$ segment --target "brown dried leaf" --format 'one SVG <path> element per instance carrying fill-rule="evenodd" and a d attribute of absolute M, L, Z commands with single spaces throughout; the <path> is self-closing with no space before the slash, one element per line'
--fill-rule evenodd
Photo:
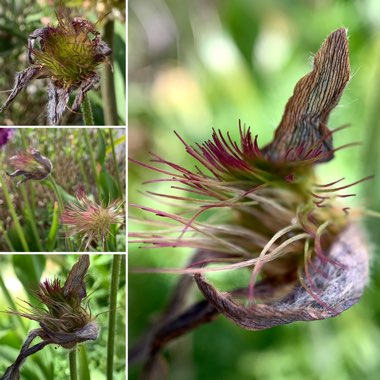
<path fill-rule="evenodd" d="M 312 71 L 304 77 L 296 84 L 293 95 L 287 103 L 283 117 L 275 133 L 274 141 L 265 147 L 264 151 L 268 158 L 274 161 L 291 160 L 303 160 L 311 149 L 317 149 L 319 158 L 316 162 L 324 162 L 333 158 L 332 134 L 327 127 L 327 123 L 330 112 L 336 106 L 349 79 L 350 73 L 347 29 L 341 28 L 330 34 L 314 57 L 314 66 Z M 295 150 L 303 148 L 302 152 L 292 157 L 289 153 L 291 149 Z"/>
<path fill-rule="evenodd" d="M 233 300 L 231 294 L 217 291 L 200 273 L 194 276 L 196 283 L 206 299 L 228 318 L 241 327 L 251 330 L 261 330 L 298 321 L 320 320 L 338 315 L 356 303 L 361 296 L 368 281 L 369 265 L 368 246 L 363 232 L 358 225 L 353 224 L 341 233 L 328 252 L 328 257 L 333 261 L 340 262 L 339 266 L 334 263 L 315 261 L 314 265 L 318 266 L 317 270 L 310 270 L 310 275 L 319 292 L 320 299 L 328 308 L 316 301 L 300 283 L 296 284 L 291 293 L 283 299 L 275 302 L 267 302 L 272 293 L 276 292 L 276 284 L 263 292 L 259 283 L 255 293 L 261 294 L 263 303 L 245 307 Z M 268 281 L 261 286 L 268 288 Z M 267 293 L 268 297 L 262 295 Z"/>
<path fill-rule="evenodd" d="M 40 66 L 32 66 L 20 72 L 16 73 L 15 81 L 14 86 L 10 94 L 5 102 L 1 108 L 0 106 L 0 112 L 2 112 L 14 99 L 22 89 L 26 87 L 29 83 L 31 81 L 39 75 L 40 75 L 42 71 L 42 67 Z"/>

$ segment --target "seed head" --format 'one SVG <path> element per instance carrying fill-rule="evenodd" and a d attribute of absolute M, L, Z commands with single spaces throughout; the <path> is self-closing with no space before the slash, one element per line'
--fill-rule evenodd
<path fill-rule="evenodd" d="M 78 261 L 72 268 L 63 286 L 62 287 L 59 279 L 50 280 L 46 280 L 40 284 L 35 294 L 36 298 L 40 301 L 40 306 L 35 306 L 25 301 L 26 306 L 21 312 L 17 311 L 9 311 L 8 314 L 18 315 L 39 322 L 40 328 L 31 331 L 25 341 L 16 360 L 6 371 L 1 380 L 20 380 L 20 367 L 28 356 L 42 349 L 49 344 L 56 344 L 68 349 L 74 348 L 77 344 L 90 340 L 96 340 L 100 329 L 92 317 L 87 305 L 82 305 L 86 298 L 86 288 L 84 279 L 90 264 L 89 255 L 81 255 Z M 31 347 L 32 341 L 38 337 L 43 341 Z"/>
<path fill-rule="evenodd" d="M 109 234 L 111 225 L 124 223 L 123 201 L 115 201 L 107 205 L 107 206 L 93 202 L 84 192 L 82 188 L 76 194 L 77 202 L 68 205 L 61 217 L 61 223 L 68 226 L 68 232 L 70 236 L 75 235 L 79 235 L 83 241 L 86 241 L 85 248 L 87 248 L 92 241 L 104 242 Z"/>
<path fill-rule="evenodd" d="M 37 29 L 28 37 L 28 54 L 29 60 L 32 65 L 23 71 L 16 74 L 14 87 L 6 101 L 0 109 L 0 113 L 10 104 L 20 91 L 34 79 L 49 78 L 48 91 L 48 120 L 49 124 L 57 125 L 67 105 L 71 92 L 78 91 L 71 108 L 72 112 L 76 112 L 88 91 L 98 86 L 100 78 L 96 70 L 100 64 L 107 62 L 107 58 L 112 52 L 106 43 L 100 39 L 100 34 L 92 23 L 85 19 L 78 17 L 73 18 L 66 14 L 61 9 L 57 15 L 58 24 Z"/>
<path fill-rule="evenodd" d="M 257 136 L 253 137 L 249 128 L 239 125 L 240 141 L 236 142 L 230 135 L 214 131 L 211 139 L 194 147 L 188 144 L 178 135 L 188 154 L 198 162 L 193 171 L 153 154 L 153 166 L 132 160 L 139 165 L 167 176 L 155 181 L 172 183 L 170 194 L 148 192 L 148 196 L 182 202 L 180 212 L 173 214 L 141 205 L 131 205 L 161 218 L 162 222 L 154 220 L 139 221 L 162 227 L 157 231 L 132 233 L 135 242 L 147 244 L 152 247 L 191 247 L 197 251 L 187 269 L 167 270 L 172 272 L 193 274 L 198 287 L 213 306 L 237 324 L 248 329 L 259 330 L 299 320 L 321 319 L 338 315 L 358 301 L 368 280 L 368 247 L 365 235 L 357 222 L 358 213 L 348 213 L 348 208 L 342 206 L 336 199 L 356 195 L 345 193 L 346 189 L 370 177 L 346 185 L 338 185 L 344 178 L 328 184 L 320 183 L 314 172 L 315 165 L 332 159 L 335 151 L 333 147 L 332 132 L 327 127 L 328 116 L 337 103 L 349 78 L 347 31 L 340 28 L 328 37 L 315 57 L 313 71 L 299 81 L 285 109 L 285 113 L 272 142 L 260 150 Z M 232 290 L 228 293 L 218 291 L 205 277 L 208 272 L 249 268 L 251 272 L 247 289 Z"/>

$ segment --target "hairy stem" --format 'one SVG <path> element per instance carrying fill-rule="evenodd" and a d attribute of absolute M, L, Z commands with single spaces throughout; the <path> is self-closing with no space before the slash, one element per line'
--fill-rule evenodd
<path fill-rule="evenodd" d="M 100 197 L 101 191 L 101 187 L 99 182 L 99 178 L 96 161 L 95 158 L 95 154 L 92 146 L 90 141 L 88 131 L 85 129 L 83 129 L 83 134 L 88 154 L 89 154 L 90 160 L 91 169 L 92 169 L 96 184 L 97 185 L 98 197 Z"/>
<path fill-rule="evenodd" d="M 77 375 L 77 363 L 76 346 L 74 349 L 69 352 L 69 360 L 70 376 L 70 380 L 77 380 L 78 376 Z"/>
<path fill-rule="evenodd" d="M 108 20 L 104 27 L 104 34 L 103 39 L 108 45 L 112 49 L 112 53 L 109 58 L 110 64 L 103 65 L 102 74 L 102 81 L 101 86 L 103 106 L 105 125 L 119 125 L 118 120 L 118 115 L 116 97 L 114 78 L 112 70 L 114 45 L 113 43 L 114 37 L 114 20 Z"/>
<path fill-rule="evenodd" d="M 85 126 L 92 126 L 94 125 L 94 121 L 93 116 L 91 103 L 89 99 L 88 95 L 85 95 L 83 101 L 81 105 L 81 108 L 83 120 L 83 122 Z"/>
<path fill-rule="evenodd" d="M 109 131 L 111 143 L 112 153 L 113 161 L 115 169 L 115 172 L 117 183 L 119 194 L 120 197 L 124 196 L 123 195 L 122 185 L 121 185 L 119 169 L 117 159 L 115 150 L 115 146 L 113 136 L 113 129 L 109 127 Z"/>
<path fill-rule="evenodd" d="M 119 279 L 122 259 L 122 255 L 114 255 L 113 258 L 111 274 L 110 297 L 108 333 L 107 350 L 107 380 L 112 380 L 113 378 L 114 355 L 115 345 L 116 321 L 117 297 L 118 290 L 119 286 Z"/>

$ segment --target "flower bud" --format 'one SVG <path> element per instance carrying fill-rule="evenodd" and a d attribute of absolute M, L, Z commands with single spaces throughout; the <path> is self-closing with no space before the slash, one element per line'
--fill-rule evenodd
<path fill-rule="evenodd" d="M 52 169 L 52 164 L 50 160 L 46 157 L 41 155 L 38 150 L 34 149 L 29 149 L 31 150 L 22 152 L 10 157 L 9 162 L 12 167 L 17 170 L 11 173 L 7 173 L 8 176 L 13 177 L 24 177 L 16 184 L 18 185 L 29 180 L 43 180 L 51 173 Z"/>

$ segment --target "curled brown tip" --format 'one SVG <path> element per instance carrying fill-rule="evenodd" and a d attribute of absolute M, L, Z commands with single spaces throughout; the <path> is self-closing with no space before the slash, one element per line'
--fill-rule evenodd
<path fill-rule="evenodd" d="M 263 150 L 270 160 L 277 161 L 289 159 L 288 154 L 291 150 L 299 152 L 297 156 L 290 159 L 294 161 L 302 160 L 313 150 L 322 157 L 315 162 L 322 162 L 330 160 L 333 156 L 333 150 L 331 133 L 327 127 L 327 123 L 330 112 L 337 104 L 350 77 L 349 55 L 347 33 L 344 27 L 331 33 L 324 42 L 314 58 L 313 70 L 301 79 L 296 85 L 292 96 L 287 103 L 283 117 L 275 133 L 274 141 Z"/>
<path fill-rule="evenodd" d="M 203 274 L 195 274 L 194 278 L 198 287 L 209 302 L 220 312 L 239 326 L 249 330 L 261 330 L 298 321 L 307 321 L 324 319 L 338 315 L 358 302 L 368 282 L 369 271 L 368 246 L 364 232 L 358 225 L 352 224 L 340 234 L 329 250 L 328 255 L 331 262 L 314 262 L 315 269 L 309 272 L 319 294 L 320 302 L 318 302 L 300 282 L 295 284 L 290 294 L 273 302 L 272 296 L 277 290 L 278 284 L 269 282 L 258 284 L 254 292 L 260 294 L 262 303 L 246 307 L 234 299 L 232 293 L 220 292 L 204 278 Z M 332 262 L 340 263 L 339 266 Z"/>

